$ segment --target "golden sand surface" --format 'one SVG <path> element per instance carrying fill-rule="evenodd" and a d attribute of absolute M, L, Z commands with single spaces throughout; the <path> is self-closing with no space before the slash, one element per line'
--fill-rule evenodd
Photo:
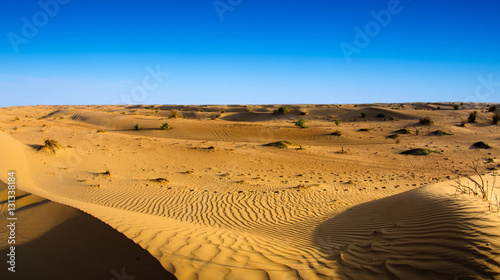
<path fill-rule="evenodd" d="M 90 233 L 107 224 L 146 250 L 145 254 L 156 258 L 143 263 L 153 267 L 156 260 L 178 279 L 492 279 L 500 277 L 500 215 L 498 211 L 499 183 L 493 187 L 499 165 L 500 127 L 491 123 L 493 113 L 485 111 L 487 104 L 466 104 L 456 111 L 451 103 L 418 103 L 414 104 L 290 105 L 286 114 L 274 113 L 278 105 L 177 106 L 173 105 L 89 106 L 40 106 L 0 108 L 1 180 L 6 183 L 8 170 L 15 170 L 19 189 L 33 195 L 18 199 L 50 200 L 53 206 L 36 206 L 51 222 L 31 230 L 26 242 L 34 242 L 58 228 L 66 219 L 50 218 L 61 211 L 85 216 L 94 225 L 78 229 Z M 463 176 L 475 175 L 468 165 L 478 160 L 488 186 L 488 202 L 474 195 L 456 194 L 456 179 L 460 177 L 464 185 L 472 183 Z M 477 123 L 467 123 L 467 116 L 477 110 L 479 115 Z M 421 149 L 426 155 L 400 154 L 411 149 Z M 472 147 L 479 140 L 489 144 L 491 149 Z M 299 119 L 305 120 L 305 129 L 294 124 Z M 430 125 L 419 123 L 423 117 L 433 121 Z M 47 139 L 55 140 L 58 144 L 44 145 Z M 103 265 L 104 274 L 108 278 L 109 265 Z M 169 123 L 169 130 L 159 129 L 163 123 Z M 8 234 L 2 226 L 0 237 Z M 56 234 L 65 235 L 59 228 Z"/>

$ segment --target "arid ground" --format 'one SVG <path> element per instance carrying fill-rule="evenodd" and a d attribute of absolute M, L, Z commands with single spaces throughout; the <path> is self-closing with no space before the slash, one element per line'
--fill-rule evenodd
<path fill-rule="evenodd" d="M 2 260 L 8 252 L 6 220 L 7 214 L 7 171 L 15 171 L 18 184 L 16 196 L 18 267 L 15 276 L 8 274 L 4 261 L 0 273 L 2 279 L 89 279 L 82 270 L 94 271 L 93 279 L 111 279 L 124 270 L 138 279 L 257 279 L 496 279 L 500 276 L 500 180 L 495 181 L 500 161 L 500 126 L 492 124 L 492 104 L 462 104 L 455 108 L 452 103 L 404 103 L 406 104 L 195 106 L 155 105 L 113 106 L 41 106 L 0 108 L 0 166 L 2 222 L 0 232 Z M 485 187 L 486 199 L 467 176 L 482 183 L 472 169 L 473 162 L 478 165 Z M 474 123 L 467 120 L 475 110 L 478 116 Z M 457 191 L 459 179 L 464 191 Z"/>

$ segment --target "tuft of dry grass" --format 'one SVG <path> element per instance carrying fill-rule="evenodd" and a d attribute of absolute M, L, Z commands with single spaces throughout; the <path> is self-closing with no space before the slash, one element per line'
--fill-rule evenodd
<path fill-rule="evenodd" d="M 47 139 L 44 141 L 44 145 L 37 149 L 40 151 L 47 151 L 51 152 L 56 153 L 57 150 L 62 149 L 63 149 L 63 146 L 57 141 L 53 139 Z"/>
<path fill-rule="evenodd" d="M 291 108 L 287 106 L 280 106 L 279 108 L 274 110 L 273 113 L 275 115 L 280 115 L 278 114 L 283 115 L 289 113 L 291 110 Z"/>
<path fill-rule="evenodd" d="M 287 148 L 288 148 L 292 146 L 299 146 L 297 147 L 302 148 L 302 146 L 298 144 L 292 143 L 288 141 L 276 141 L 278 142 L 274 142 L 266 144 L 263 146 L 273 147 L 282 148 L 280 149 Z"/>
<path fill-rule="evenodd" d="M 431 117 L 423 117 L 425 118 L 421 118 L 419 121 L 420 124 L 425 125 L 430 125 L 434 123 L 430 118 Z"/>
<path fill-rule="evenodd" d="M 169 118 L 173 118 L 175 119 L 184 117 L 181 115 L 183 114 L 175 110 L 173 110 L 172 109 L 171 114 Z"/>
<path fill-rule="evenodd" d="M 165 184 L 170 182 L 165 178 L 157 178 L 155 179 L 151 179 L 149 180 L 155 182 L 159 183 L 161 183 Z"/>
<path fill-rule="evenodd" d="M 481 197 L 484 201 L 488 202 L 490 210 L 492 210 L 492 204 L 496 206 L 496 211 L 500 213 L 500 206 L 497 194 L 495 194 L 496 203 L 492 203 L 493 201 L 493 197 L 496 181 L 496 173 L 493 174 L 493 181 L 491 186 L 488 181 L 485 182 L 483 175 L 483 171 L 480 166 L 480 160 L 472 161 L 472 164 L 467 166 L 480 178 L 477 180 L 468 175 L 464 175 L 468 180 L 473 183 L 472 188 L 469 184 L 465 184 L 460 181 L 460 179 L 456 179 L 456 186 L 455 196 L 457 193 L 466 194 L 471 194 L 475 196 Z"/>
<path fill-rule="evenodd" d="M 295 122 L 294 121 L 295 126 L 297 126 L 301 128 L 307 128 L 307 126 L 305 124 L 306 121 L 302 119 L 299 120 Z"/>

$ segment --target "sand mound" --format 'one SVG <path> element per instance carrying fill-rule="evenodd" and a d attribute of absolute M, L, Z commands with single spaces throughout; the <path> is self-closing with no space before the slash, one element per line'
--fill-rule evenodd
<path fill-rule="evenodd" d="M 500 217 L 497 213 L 485 211 L 485 206 L 471 198 L 466 196 L 452 197 L 453 189 L 449 187 L 449 183 L 442 183 L 356 206 L 321 224 L 315 231 L 315 241 L 317 246 L 322 249 L 326 258 L 338 262 L 340 266 L 339 273 L 347 279 L 495 279 L 500 276 L 500 232 L 497 227 L 500 222 Z"/>
<path fill-rule="evenodd" d="M 393 132 L 393 134 L 410 134 L 412 133 L 409 129 L 403 128 L 405 129 L 400 129 L 396 131 Z"/>
<path fill-rule="evenodd" d="M 441 152 L 428 149 L 422 148 L 414 148 L 416 149 L 412 149 L 401 152 L 400 154 L 409 155 L 421 156 L 428 155 L 432 153 L 441 153 Z"/>
<path fill-rule="evenodd" d="M 480 141 L 475 143 L 470 147 L 473 149 L 492 149 L 492 147 L 488 144 L 482 141 Z"/>
<path fill-rule="evenodd" d="M 435 131 L 434 131 L 430 133 L 429 134 L 429 135 L 434 136 L 452 135 L 453 135 L 453 133 L 449 133 L 441 130 L 437 130 Z"/>
<path fill-rule="evenodd" d="M 301 148 L 301 145 L 289 142 L 290 141 L 276 141 L 278 142 L 274 142 L 266 144 L 263 146 L 272 147 L 280 148 L 282 149 L 292 147 L 296 147 Z"/>
<path fill-rule="evenodd" d="M 1 270 L 2 279 L 52 279 L 56 280 L 77 279 L 112 279 L 119 275 L 124 275 L 134 276 L 138 279 L 176 279 L 173 275 L 164 270 L 160 263 L 145 250 L 106 224 L 87 214 L 73 208 L 52 202 L 36 196 L 27 194 L 18 190 L 17 210 L 16 215 L 17 219 L 16 254 L 19 260 L 16 272 L 12 273 Z M 6 214 L 5 200 L 7 196 L 5 183 L 0 182 L 0 217 L 5 220 Z M 2 242 L 0 253 L 5 256 L 9 252 L 7 244 Z M 1 227 L 0 232 L 0 238 L 5 240 L 8 235 L 5 227 Z"/>

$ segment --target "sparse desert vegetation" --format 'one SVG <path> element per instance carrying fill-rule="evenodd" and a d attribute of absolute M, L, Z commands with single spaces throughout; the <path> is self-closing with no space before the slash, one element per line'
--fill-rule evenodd
<path fill-rule="evenodd" d="M 283 149 L 291 147 L 297 147 L 302 148 L 302 146 L 298 144 L 293 143 L 285 140 L 286 141 L 279 141 L 266 144 L 264 146 L 280 148 L 281 149 Z"/>
<path fill-rule="evenodd" d="M 455 184 L 456 189 L 455 196 L 457 193 L 466 194 L 477 196 L 481 198 L 485 201 L 489 203 L 490 210 L 496 210 L 496 212 L 500 212 L 500 206 L 498 197 L 495 193 L 495 187 L 496 180 L 492 182 L 487 181 L 484 177 L 485 171 L 481 166 L 480 160 L 477 160 L 472 162 L 472 164 L 468 166 L 474 173 L 478 179 L 476 179 L 471 176 L 466 174 L 461 176 L 466 177 L 469 182 L 473 183 L 473 186 L 462 182 L 460 179 L 456 179 Z M 494 177 L 496 179 L 496 173 Z"/>
<path fill-rule="evenodd" d="M 291 108 L 287 106 L 280 106 L 280 107 L 274 110 L 273 113 L 275 115 L 283 115 L 289 113 L 291 110 Z"/>
<path fill-rule="evenodd" d="M 441 152 L 424 148 L 416 148 L 408 150 L 407 150 L 400 153 L 400 154 L 407 155 L 423 156 L 428 155 L 432 153 L 436 153 L 440 154 Z"/>
<path fill-rule="evenodd" d="M 408 129 L 404 128 L 403 129 L 399 129 L 399 130 L 392 132 L 395 134 L 409 134 L 413 133 Z"/>
<path fill-rule="evenodd" d="M 421 118 L 419 121 L 419 124 L 424 125 L 430 125 L 434 123 L 431 119 L 430 117 L 423 117 L 425 118 Z"/>
<path fill-rule="evenodd" d="M 166 122 L 164 123 L 160 126 L 161 131 L 162 130 L 167 130 L 171 128 L 170 124 L 168 122 Z"/>
<path fill-rule="evenodd" d="M 160 177 L 159 178 L 151 179 L 151 181 L 159 183 L 165 184 L 169 183 L 169 180 L 165 179 L 167 178 Z"/>
<path fill-rule="evenodd" d="M 306 124 L 305 126 L 306 121 L 302 119 L 299 120 L 293 123 L 296 125 L 294 126 L 298 126 L 300 128 L 307 128 Z"/>
<path fill-rule="evenodd" d="M 474 143 L 471 147 L 471 148 L 480 149 L 492 149 L 492 147 L 488 144 L 482 141 L 481 141 Z"/>
<path fill-rule="evenodd" d="M 493 119 L 493 124 L 498 124 L 500 120 L 500 113 L 495 113 L 493 116 L 492 121 Z"/>
<path fill-rule="evenodd" d="M 469 123 L 475 123 L 477 120 L 478 115 L 477 111 L 473 111 L 475 112 L 471 112 L 469 115 L 468 119 L 467 119 Z"/>
<path fill-rule="evenodd" d="M 37 149 L 40 151 L 45 151 L 55 153 L 59 150 L 64 148 L 57 140 L 51 139 L 45 139 L 44 141 L 44 145 L 41 146 Z"/>
<path fill-rule="evenodd" d="M 437 136 L 452 135 L 454 134 L 450 133 L 440 130 L 437 130 L 432 132 L 431 131 L 430 135 Z"/>
<path fill-rule="evenodd" d="M 182 113 L 177 111 L 178 110 L 172 110 L 171 113 L 172 114 L 168 117 L 170 118 L 179 119 L 177 118 L 182 118 Z"/>
<path fill-rule="evenodd" d="M 333 132 L 332 135 L 335 136 L 342 136 L 342 132 L 339 130 L 337 130 Z"/>

